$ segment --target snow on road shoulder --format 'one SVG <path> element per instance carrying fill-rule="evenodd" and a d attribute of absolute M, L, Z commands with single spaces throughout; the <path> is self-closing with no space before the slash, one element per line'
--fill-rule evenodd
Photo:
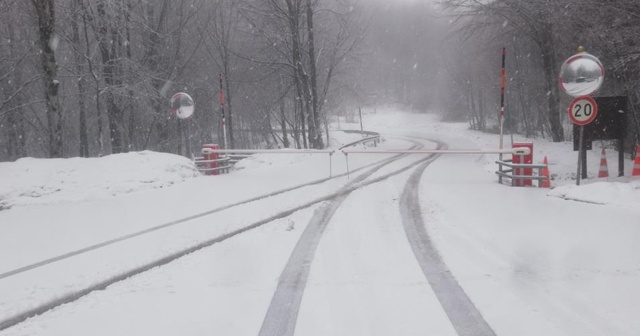
<path fill-rule="evenodd" d="M 95 200 L 135 191 L 161 188 L 180 183 L 200 175 L 191 160 L 177 155 L 147 151 L 109 155 L 98 158 L 41 159 L 31 158 L 23 158 L 13 162 L 0 163 L 0 208 L 9 208 L 14 206 Z"/>
<path fill-rule="evenodd" d="M 521 135 L 513 134 L 513 143 L 534 143 L 534 163 L 542 164 L 544 157 L 548 158 L 552 189 L 547 196 L 563 198 L 567 200 L 601 204 L 607 204 L 625 207 L 640 207 L 640 180 L 636 177 L 630 177 L 634 162 L 625 154 L 625 178 L 597 178 L 600 167 L 601 149 L 607 146 L 607 142 L 599 141 L 594 142 L 593 149 L 587 151 L 587 166 L 588 178 L 582 181 L 582 186 L 575 186 L 577 152 L 573 150 L 572 139 L 557 143 L 545 138 L 527 138 Z M 389 106 L 376 108 L 377 112 L 373 112 L 369 109 L 364 109 L 364 120 L 370 130 L 383 132 L 384 134 L 409 132 L 415 134 L 416 130 L 420 129 L 422 134 L 429 134 L 435 137 L 443 136 L 448 137 L 455 136 L 473 144 L 478 148 L 497 148 L 499 143 L 499 135 L 470 130 L 467 122 L 442 122 L 437 114 L 412 113 L 402 112 L 401 108 Z M 618 151 L 607 147 L 606 152 L 610 176 L 615 176 L 617 171 Z M 484 164 L 484 170 L 493 174 L 498 168 L 496 162 L 498 155 L 486 155 L 477 159 Z M 506 134 L 505 139 L 505 147 L 511 147 L 511 134 Z"/>
<path fill-rule="evenodd" d="M 548 193 L 547 195 L 562 198 L 568 200 L 578 201 L 603 205 L 613 205 L 631 208 L 637 208 L 640 204 L 640 180 L 635 179 L 628 182 L 596 182 L 579 186 L 573 185 L 567 185 L 556 188 Z"/>
<path fill-rule="evenodd" d="M 13 162 L 0 162 L 0 210 L 18 206 L 53 204 L 72 202 L 94 201 L 143 190 L 165 188 L 201 176 L 193 162 L 189 159 L 178 155 L 148 151 L 142 151 L 109 155 L 98 158 L 81 158 L 51 159 L 23 158 Z M 313 154 L 258 154 L 237 163 L 235 170 L 250 169 L 263 169 L 267 167 L 285 167 L 307 162 L 314 157 Z M 334 131 L 330 137 L 330 148 L 335 148 L 362 138 L 360 134 Z"/>
<path fill-rule="evenodd" d="M 534 142 L 534 162 L 541 162 L 545 155 L 549 158 L 554 189 L 520 188 L 499 185 L 495 174 L 497 155 L 443 155 L 427 169 L 421 183 L 420 195 L 427 228 L 431 238 L 454 276 L 498 335 L 637 335 L 640 325 L 637 318 L 640 293 L 640 250 L 637 243 L 640 233 L 640 203 L 637 179 L 597 179 L 600 152 L 599 148 L 589 152 L 589 178 L 579 187 L 573 186 L 577 157 L 570 142 L 555 143 L 542 139 L 527 139 L 516 136 L 515 142 Z M 447 142 L 450 148 L 497 148 L 498 136 L 468 130 L 466 123 L 442 123 L 433 115 L 391 112 L 382 116 L 372 116 L 369 125 L 392 125 L 397 132 L 431 137 Z M 616 152 L 609 150 L 609 162 L 615 162 Z M 563 196 L 581 202 L 564 201 L 556 196 Z M 627 176 L 632 165 L 627 163 Z"/>

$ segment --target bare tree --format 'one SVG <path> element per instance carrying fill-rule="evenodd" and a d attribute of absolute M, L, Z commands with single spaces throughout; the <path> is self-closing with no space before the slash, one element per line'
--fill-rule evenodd
<path fill-rule="evenodd" d="M 47 113 L 47 124 L 49 136 L 49 157 L 63 157 L 63 152 L 62 107 L 60 103 L 59 94 L 59 87 L 60 83 L 57 77 L 57 67 L 55 55 L 55 48 L 58 42 L 54 32 L 55 26 L 55 5 L 53 0 L 30 0 L 36 13 L 38 23 L 39 45 L 41 49 L 41 63 L 44 74 L 45 97 Z"/>
<path fill-rule="evenodd" d="M 208 50 L 217 66 L 222 77 L 225 102 L 225 111 L 226 125 L 228 132 L 229 148 L 235 148 L 234 129 L 234 120 L 233 97 L 235 93 L 235 89 L 232 84 L 234 81 L 232 70 L 235 66 L 236 56 L 230 51 L 236 48 L 232 44 L 238 40 L 235 36 L 241 18 L 239 14 L 234 1 L 218 0 L 210 6 L 211 16 L 206 27 L 206 31 L 210 41 L 213 46 L 212 50 Z"/>

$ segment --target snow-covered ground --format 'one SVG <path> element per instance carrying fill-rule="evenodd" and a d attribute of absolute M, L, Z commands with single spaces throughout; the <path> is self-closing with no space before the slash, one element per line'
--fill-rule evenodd
<path fill-rule="evenodd" d="M 606 182 L 593 177 L 579 187 L 569 178 L 576 169 L 577 156 L 569 142 L 560 144 L 516 137 L 515 142 L 534 142 L 534 162 L 541 162 L 546 155 L 549 159 L 551 172 L 558 177 L 551 183 L 556 189 L 513 188 L 497 185 L 495 156 L 443 156 L 426 170 L 422 185 L 423 210 L 427 217 L 427 226 L 437 246 L 460 283 L 498 335 L 634 335 L 640 332 L 640 249 L 640 193 L 638 177 L 611 180 L 627 182 Z M 465 124 L 425 123 L 421 134 L 429 134 L 458 148 L 496 145 L 497 136 L 467 131 Z M 396 116 L 376 118 L 402 132 L 412 132 L 416 116 Z M 598 176 L 600 149 L 589 152 L 589 176 Z M 610 149 L 608 162 L 617 162 L 617 153 Z M 626 169 L 629 174 L 634 161 L 626 160 Z"/>
<path fill-rule="evenodd" d="M 126 193 L 150 189 L 164 188 L 200 175 L 192 162 L 188 159 L 169 154 L 144 151 L 131 153 L 111 155 L 100 158 L 41 159 L 23 158 L 13 162 L 0 162 L 0 209 L 16 206 L 79 202 L 104 199 Z"/>
<path fill-rule="evenodd" d="M 443 155 L 426 169 L 420 187 L 420 198 L 428 233 L 460 285 L 498 335 L 637 335 L 640 331 L 640 191 L 639 178 L 588 179 L 578 188 L 574 184 L 577 156 L 569 142 L 557 144 L 541 139 L 515 137 L 515 142 L 534 142 L 535 163 L 548 156 L 554 189 L 516 188 L 497 184 L 495 155 Z M 329 155 L 260 154 L 241 162 L 235 171 L 223 176 L 195 176 L 193 164 L 181 157 L 144 151 L 93 159 L 40 160 L 24 158 L 13 163 L 0 163 L 0 194 L 5 210 L 0 211 L 0 320 L 180 250 L 330 194 L 351 181 L 345 176 L 207 215 L 213 209 L 279 190 L 329 177 Z M 296 242 L 320 203 L 119 283 L 0 332 L 0 335 L 197 335 L 202 334 L 257 335 L 280 274 Z M 456 334 L 413 257 L 399 220 L 398 199 L 411 170 L 353 192 L 336 212 L 318 247 L 298 317 L 297 335 L 365 335 Z M 451 148 L 496 148 L 498 136 L 468 130 L 465 123 L 443 123 L 433 114 L 408 113 L 389 107 L 363 112 L 366 128 L 384 134 L 383 148 L 407 148 L 413 145 L 408 136 L 444 141 Z M 172 225 L 13 275 L 5 275 L 38 262 L 164 224 Z M 352 170 L 390 156 L 351 154 L 348 167 Z M 334 154 L 330 164 L 334 175 L 346 172 L 346 161 L 342 154 Z M 589 176 L 598 175 L 600 147 L 589 152 Z M 360 135 L 332 132 L 332 147 L 351 141 Z M 614 175 L 617 152 L 608 149 L 610 175 Z M 413 156 L 396 164 L 396 168 L 419 159 Z M 372 176 L 381 176 L 393 170 L 390 165 Z M 343 128 L 357 129 L 360 125 L 340 123 Z M 627 160 L 625 169 L 629 175 L 633 161 Z M 203 215 L 184 222 L 179 219 L 199 214 Z"/>

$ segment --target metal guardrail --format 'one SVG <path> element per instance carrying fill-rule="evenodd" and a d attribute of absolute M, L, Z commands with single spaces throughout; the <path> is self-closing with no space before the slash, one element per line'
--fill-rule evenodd
<path fill-rule="evenodd" d="M 205 160 L 204 157 L 198 157 L 194 158 L 194 162 L 198 170 L 202 173 L 210 172 L 215 171 L 220 171 L 220 173 L 228 173 L 230 168 L 232 167 L 231 161 L 230 157 L 225 155 L 218 159 L 212 160 Z M 206 167 L 210 163 L 217 163 L 215 162 L 222 163 L 227 163 L 227 164 L 220 166 L 212 168 Z"/>
<path fill-rule="evenodd" d="M 350 134 L 355 133 L 356 133 L 369 136 L 377 136 L 381 135 L 377 132 L 370 131 L 352 130 L 341 130 L 342 132 Z"/>
<path fill-rule="evenodd" d="M 547 177 L 542 175 L 542 169 L 548 168 L 548 165 L 542 164 L 517 164 L 512 162 L 512 160 L 499 160 L 494 162 L 498 164 L 499 168 L 495 173 L 498 175 L 499 183 L 502 184 L 503 178 L 507 178 L 511 179 L 511 186 L 518 184 L 517 181 L 522 181 L 521 185 L 524 185 L 524 181 L 529 180 L 537 180 L 539 189 L 543 187 L 542 183 Z M 533 175 L 522 175 L 521 171 L 525 169 L 538 169 L 537 176 Z M 503 166 L 508 167 L 508 169 L 503 169 Z M 517 174 L 513 174 L 515 169 Z"/>
<path fill-rule="evenodd" d="M 370 142 L 374 144 L 373 145 L 375 148 L 380 141 L 381 141 L 381 137 L 379 134 L 375 134 L 359 140 L 346 144 L 337 149 L 341 151 L 346 148 L 354 146 L 360 144 L 365 144 Z M 374 132 L 369 132 L 372 133 Z"/>

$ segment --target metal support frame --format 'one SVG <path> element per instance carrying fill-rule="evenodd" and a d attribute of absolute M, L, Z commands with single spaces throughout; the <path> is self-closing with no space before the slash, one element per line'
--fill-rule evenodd
<path fill-rule="evenodd" d="M 220 157 L 222 158 L 211 160 L 206 160 L 202 157 L 198 157 L 194 158 L 194 162 L 198 170 L 202 173 L 212 171 L 220 171 L 223 173 L 228 173 L 230 168 L 232 167 L 231 158 L 227 156 Z M 225 165 L 213 168 L 208 168 L 200 167 L 199 165 L 210 163 L 214 163 L 215 162 L 228 163 Z"/>
<path fill-rule="evenodd" d="M 548 165 L 542 164 L 515 164 L 510 160 L 499 160 L 494 162 L 499 165 L 499 170 L 495 172 L 498 176 L 500 185 L 502 182 L 503 178 L 507 178 L 511 179 L 511 185 L 513 186 L 516 184 L 515 181 L 522 181 L 524 186 L 524 180 L 538 180 L 538 187 L 542 189 L 542 183 L 547 177 L 542 175 L 542 171 L 544 168 L 548 168 Z M 538 176 L 522 175 L 521 169 L 525 169 L 527 168 L 534 169 L 538 169 Z M 509 168 L 510 169 L 503 169 L 503 165 Z"/>

